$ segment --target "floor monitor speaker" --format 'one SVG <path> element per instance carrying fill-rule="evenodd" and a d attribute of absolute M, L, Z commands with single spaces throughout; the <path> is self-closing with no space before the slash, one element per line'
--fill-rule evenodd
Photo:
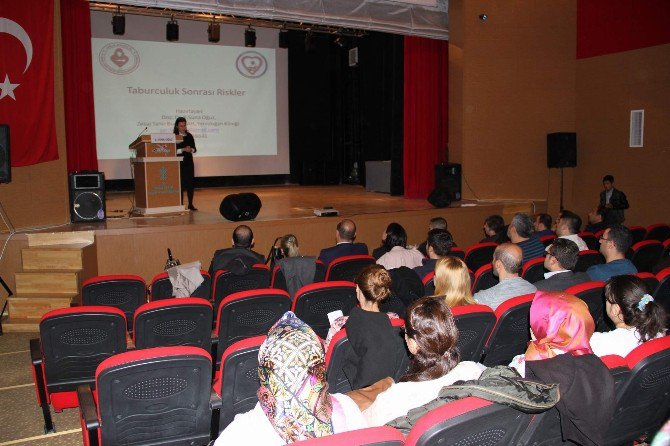
<path fill-rule="evenodd" d="M 92 222 L 105 220 L 106 216 L 105 195 L 105 182 L 104 173 L 92 171 L 75 172 L 69 175 L 70 210 L 71 220 L 73 223 L 80 222 Z"/>
<path fill-rule="evenodd" d="M 435 189 L 443 188 L 447 188 L 451 194 L 450 199 L 452 201 L 457 201 L 461 200 L 461 193 L 462 173 L 460 164 L 450 163 L 439 163 L 435 165 Z"/>
<path fill-rule="evenodd" d="M 235 221 L 252 220 L 256 218 L 262 206 L 260 198 L 255 193 L 240 193 L 226 196 L 221 202 L 219 210 L 222 216 L 228 220 Z"/>

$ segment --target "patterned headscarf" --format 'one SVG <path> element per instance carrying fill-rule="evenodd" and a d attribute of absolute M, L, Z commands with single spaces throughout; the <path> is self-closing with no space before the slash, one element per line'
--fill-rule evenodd
<path fill-rule="evenodd" d="M 267 338 L 260 347 L 258 372 L 261 386 L 257 393 L 261 407 L 278 434 L 288 443 L 333 434 L 333 429 L 331 419 L 332 403 L 325 377 L 325 356 L 321 341 L 311 328 L 289 311 L 269 330 Z"/>
<path fill-rule="evenodd" d="M 536 293 L 530 309 L 530 326 L 537 340 L 530 341 L 525 356 L 526 360 L 540 360 L 555 357 L 556 353 L 551 349 L 557 349 L 576 356 L 592 353 L 589 340 L 595 330 L 595 324 L 584 301 L 574 296 L 562 293 L 544 292 L 540 291 Z"/>

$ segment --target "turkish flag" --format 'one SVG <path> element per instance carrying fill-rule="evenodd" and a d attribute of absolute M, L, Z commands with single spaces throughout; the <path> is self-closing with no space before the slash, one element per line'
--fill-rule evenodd
<path fill-rule="evenodd" d="M 11 139 L 11 163 L 13 167 L 26 166 L 58 159 L 55 124 L 54 95 L 54 0 L 1 0 L 0 5 L 0 123 L 9 124 Z"/>

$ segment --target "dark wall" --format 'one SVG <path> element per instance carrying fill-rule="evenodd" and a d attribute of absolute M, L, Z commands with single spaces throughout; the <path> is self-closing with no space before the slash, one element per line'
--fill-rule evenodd
<path fill-rule="evenodd" d="M 347 38 L 343 48 L 334 43 L 334 35 L 313 34 L 312 46 L 305 45 L 305 32 L 289 32 L 289 123 L 291 170 L 292 181 L 303 184 L 337 184 L 341 183 L 364 184 L 364 162 L 368 160 L 393 160 L 392 193 L 402 194 L 402 174 L 403 40 L 401 36 L 373 33 L 360 38 Z M 359 50 L 359 63 L 357 67 L 348 67 L 348 49 L 356 45 Z"/>

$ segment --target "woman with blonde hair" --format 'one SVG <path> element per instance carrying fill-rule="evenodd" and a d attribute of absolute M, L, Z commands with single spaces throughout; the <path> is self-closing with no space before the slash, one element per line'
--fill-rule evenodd
<path fill-rule="evenodd" d="M 279 238 L 274 247 L 280 250 L 281 256 L 275 263 L 281 270 L 285 278 L 287 290 L 292 298 L 302 286 L 314 283 L 316 272 L 316 257 L 311 257 L 301 256 L 299 249 L 298 240 L 296 236 L 292 234 L 288 234 Z"/>
<path fill-rule="evenodd" d="M 465 263 L 460 259 L 456 257 L 445 257 L 438 260 L 435 267 L 435 274 L 434 278 L 435 288 L 435 296 L 443 296 L 450 308 L 457 306 L 472 304 L 476 304 L 471 291 L 471 282 L 469 272 Z"/>

